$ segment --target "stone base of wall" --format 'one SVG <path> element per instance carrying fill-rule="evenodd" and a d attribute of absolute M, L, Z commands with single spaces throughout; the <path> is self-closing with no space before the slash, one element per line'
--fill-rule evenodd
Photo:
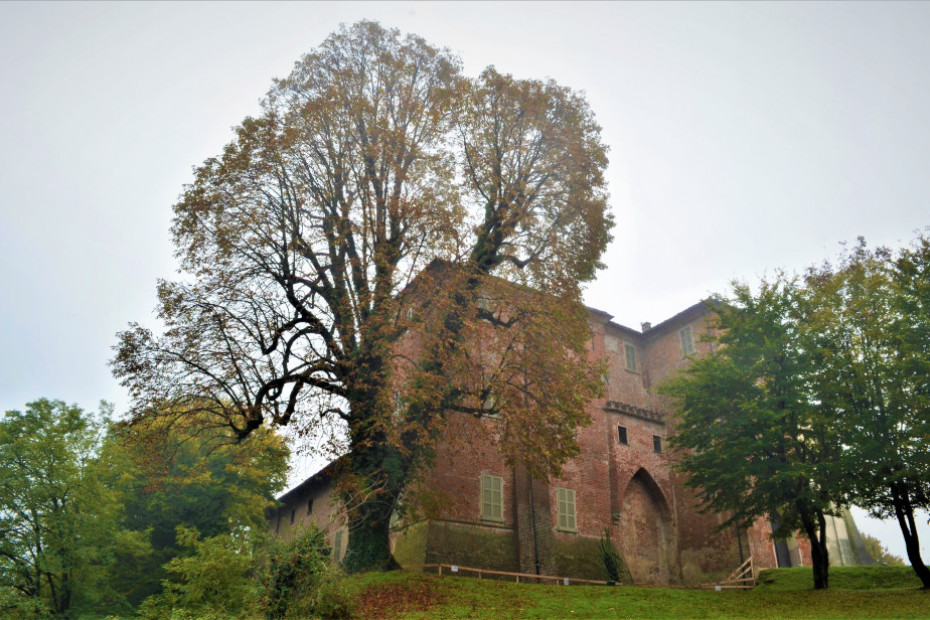
<path fill-rule="evenodd" d="M 394 542 L 394 557 L 402 565 L 436 564 L 441 563 L 511 572 L 520 572 L 513 530 L 505 528 L 495 528 L 463 523 L 430 521 L 417 524 L 399 532 Z"/>
<path fill-rule="evenodd" d="M 534 572 L 520 570 L 515 541 L 514 531 L 504 528 L 493 528 L 472 524 L 438 521 L 430 521 L 417 524 L 398 532 L 394 540 L 394 557 L 401 565 L 408 566 L 442 563 L 510 572 Z M 541 565 L 551 567 L 542 574 L 584 579 L 604 580 L 608 578 L 601 554 L 597 537 L 572 536 L 551 540 L 551 557 L 541 559 Z M 625 564 L 621 576 L 621 583 L 633 583 Z"/>
<path fill-rule="evenodd" d="M 608 576 L 601 553 L 598 538 L 575 536 L 570 539 L 558 539 L 553 541 L 554 558 L 553 559 L 555 575 L 573 578 L 599 580 L 607 580 Z M 626 584 L 632 584 L 632 579 L 624 562 L 620 582 Z"/>
<path fill-rule="evenodd" d="M 402 566 L 416 566 L 425 564 L 426 547 L 430 522 L 420 522 L 392 535 L 392 549 L 395 560 Z"/>

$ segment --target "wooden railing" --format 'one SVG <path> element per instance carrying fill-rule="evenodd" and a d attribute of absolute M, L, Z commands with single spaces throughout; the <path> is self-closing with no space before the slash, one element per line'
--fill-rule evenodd
<path fill-rule="evenodd" d="M 518 583 L 522 580 L 527 583 L 538 582 L 554 582 L 559 585 L 614 585 L 608 581 L 594 580 L 556 576 L 492 570 L 441 563 L 436 564 L 410 565 L 402 566 L 406 570 L 420 570 L 435 569 L 438 575 L 462 575 L 468 573 L 475 575 L 480 579 L 486 576 L 496 576 L 512 578 Z M 715 583 L 704 584 L 700 587 L 719 590 L 730 589 L 750 589 L 755 586 L 754 567 L 751 556 L 725 579 Z M 684 586 L 664 586 L 681 588 Z"/>
<path fill-rule="evenodd" d="M 447 574 L 451 575 L 462 574 L 463 572 L 476 574 L 479 579 L 490 576 L 514 577 L 517 583 L 523 582 L 540 582 L 553 581 L 561 585 L 573 585 L 577 584 L 596 585 L 611 585 L 608 581 L 593 580 L 555 576 L 491 570 L 440 563 L 436 564 L 413 565 L 403 566 L 404 570 L 415 570 L 436 569 L 439 575 Z"/>
<path fill-rule="evenodd" d="M 752 557 L 751 556 L 724 580 L 716 583 L 704 584 L 703 588 L 721 589 L 752 589 L 756 584 L 754 574 L 754 569 Z"/>

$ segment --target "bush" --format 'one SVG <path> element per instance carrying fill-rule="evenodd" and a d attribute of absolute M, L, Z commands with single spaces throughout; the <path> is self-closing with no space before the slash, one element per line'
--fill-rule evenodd
<path fill-rule="evenodd" d="M 610 537 L 610 529 L 606 527 L 599 541 L 599 548 L 602 560 L 608 577 L 608 581 L 615 584 L 621 582 L 621 577 L 624 572 L 623 560 Z"/>
<path fill-rule="evenodd" d="M 163 593 L 149 597 L 139 608 L 138 613 L 142 618 L 179 620 L 185 618 L 223 618 L 251 616 L 257 604 L 257 591 L 251 575 L 252 567 L 252 556 L 244 539 L 230 534 L 224 534 L 201 540 L 197 530 L 180 526 L 176 529 L 180 545 L 193 549 L 194 554 L 184 557 L 176 557 L 165 565 L 166 570 L 180 578 L 178 582 L 167 580 L 163 583 Z"/>
<path fill-rule="evenodd" d="M 29 620 L 41 618 L 45 618 L 51 615 L 39 597 L 33 597 L 27 596 L 11 587 L 4 586 L 0 586 L 0 617 L 9 618 L 16 618 L 19 620 Z"/>
<path fill-rule="evenodd" d="M 263 591 L 261 604 L 268 619 L 317 617 L 330 618 L 350 618 L 352 611 L 350 601 L 343 585 L 341 569 L 329 560 L 330 548 L 326 545 L 324 532 L 312 525 L 298 536 L 288 541 L 276 539 L 269 544 L 265 565 L 259 575 Z"/>

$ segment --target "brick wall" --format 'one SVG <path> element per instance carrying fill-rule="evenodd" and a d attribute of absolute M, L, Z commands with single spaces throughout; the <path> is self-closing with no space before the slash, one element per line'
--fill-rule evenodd
<path fill-rule="evenodd" d="M 694 494 L 683 486 L 670 465 L 666 442 L 673 426 L 667 403 L 652 390 L 655 385 L 690 362 L 682 352 L 679 330 L 690 325 L 697 356 L 708 353 L 710 345 L 699 340 L 707 331 L 706 308 L 697 305 L 643 333 L 612 323 L 606 313 L 591 311 L 589 356 L 608 361 L 606 395 L 586 407 L 593 423 L 577 431 L 580 455 L 565 464 L 560 475 L 550 480 L 533 479 L 523 466 L 507 466 L 496 447 L 498 421 L 451 413 L 432 469 L 420 478 L 418 487 L 440 500 L 424 521 L 405 523 L 395 536 L 395 553 L 406 563 L 441 562 L 467 566 L 479 563 L 483 568 L 606 579 L 596 544 L 606 529 L 623 556 L 628 576 L 636 583 L 698 583 L 724 576 L 741 564 L 741 554 L 759 553 L 763 564 L 769 561 L 764 522 L 744 533 L 715 530 L 724 519 L 719 515 L 700 515 Z M 327 489 L 309 487 L 291 496 L 281 512 L 289 520 L 289 510 L 297 510 L 295 521 L 311 519 L 334 532 L 345 527 Z M 501 478 L 502 518 L 492 520 L 482 514 L 481 475 Z M 574 491 L 575 528 L 559 528 L 559 488 Z M 315 494 L 312 515 L 300 512 L 310 494 Z M 625 345 L 632 345 L 636 359 L 634 368 Z M 626 430 L 626 443 L 621 443 L 618 426 Z"/>
<path fill-rule="evenodd" d="M 494 445 L 497 421 L 450 415 L 446 440 L 439 446 L 437 459 L 428 478 L 431 488 L 448 499 L 438 519 L 455 526 L 462 535 L 460 544 L 445 531 L 435 544 L 448 558 L 427 550 L 426 555 L 448 563 L 467 556 L 478 542 L 462 528 L 499 534 L 495 544 L 511 544 L 520 571 L 550 574 L 575 571 L 567 576 L 605 578 L 595 544 L 606 528 L 624 557 L 629 575 L 638 583 L 696 583 L 729 573 L 740 564 L 739 542 L 745 543 L 744 555 L 749 556 L 749 541 L 739 539 L 736 531 L 719 533 L 715 531 L 723 519 L 718 515 L 698 515 L 696 499 L 671 471 L 667 447 L 670 423 L 667 405 L 651 388 L 689 362 L 681 350 L 679 330 L 690 325 L 697 354 L 706 354 L 710 346 L 699 339 L 707 330 L 704 307 L 696 306 L 643 334 L 610 322 L 604 313 L 592 313 L 589 327 L 592 337 L 587 350 L 593 359 L 608 359 L 606 395 L 586 408 L 593 424 L 578 430 L 579 456 L 565 464 L 560 475 L 550 480 L 533 480 L 524 468 L 506 466 Z M 503 522 L 491 523 L 481 517 L 480 480 L 482 473 L 502 477 L 504 490 Z M 559 488 L 574 491 L 575 527 L 568 530 L 558 526 Z M 627 360 L 628 345 L 634 347 L 635 366 Z M 626 444 L 620 442 L 620 426 L 626 429 Z"/>

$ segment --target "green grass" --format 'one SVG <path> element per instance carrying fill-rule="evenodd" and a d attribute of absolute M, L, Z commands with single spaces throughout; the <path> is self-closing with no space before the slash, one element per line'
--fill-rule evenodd
<path fill-rule="evenodd" d="M 921 583 L 910 566 L 867 567 L 860 566 L 856 567 L 838 567 L 830 569 L 829 580 L 830 589 L 843 590 L 870 590 L 911 589 L 920 588 Z M 807 567 L 761 571 L 757 591 L 777 591 L 810 590 L 813 582 L 812 569 Z"/>
<path fill-rule="evenodd" d="M 569 587 L 523 584 L 459 577 L 442 577 L 412 573 L 367 574 L 351 577 L 348 582 L 351 593 L 358 599 L 360 617 L 446 618 L 736 618 L 930 618 L 930 593 L 919 590 L 919 582 L 908 567 L 853 567 L 830 569 L 831 588 L 826 591 L 813 591 L 810 569 L 798 568 L 762 572 L 760 586 L 750 591 L 722 591 L 669 588 L 573 586 Z"/>

